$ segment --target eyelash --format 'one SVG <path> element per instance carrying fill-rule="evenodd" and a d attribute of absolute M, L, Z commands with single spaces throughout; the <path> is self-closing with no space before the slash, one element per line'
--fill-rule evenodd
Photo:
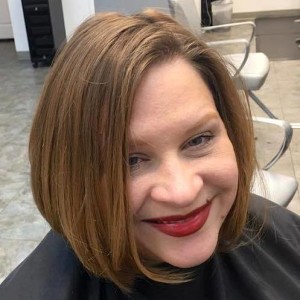
<path fill-rule="evenodd" d="M 214 137 L 214 135 L 210 132 L 206 132 L 204 133 L 203 133 L 194 137 L 193 137 L 185 143 L 184 144 L 182 148 L 183 149 L 192 148 L 196 150 L 197 150 L 206 146 Z M 205 140 L 206 141 L 193 145 L 189 145 L 190 143 L 195 141 L 200 138 Z"/>
<path fill-rule="evenodd" d="M 130 156 L 129 155 L 128 164 L 128 165 L 130 169 L 130 171 L 134 171 L 138 169 L 139 168 L 141 163 L 148 160 L 148 159 L 141 157 L 142 156 L 138 154 L 134 154 Z M 130 161 L 130 160 L 134 159 L 138 160 L 138 162 L 132 165 Z"/>
<path fill-rule="evenodd" d="M 195 151 L 199 149 L 204 148 L 214 137 L 214 135 L 210 132 L 205 132 L 194 137 L 187 141 L 182 147 L 183 151 L 184 150 L 191 148 L 192 152 L 193 150 Z M 134 171 L 140 168 L 140 164 L 149 160 L 149 159 L 138 153 L 137 153 L 130 155 L 128 161 L 128 165 L 130 169 L 130 171 Z M 189 145 L 190 143 L 195 141 L 200 138 L 205 140 L 206 141 L 193 145 Z M 131 160 L 136 160 L 132 163 Z"/>

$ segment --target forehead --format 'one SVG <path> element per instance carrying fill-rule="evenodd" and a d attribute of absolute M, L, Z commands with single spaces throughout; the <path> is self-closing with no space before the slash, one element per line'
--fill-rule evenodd
<path fill-rule="evenodd" d="M 153 66 L 144 76 L 135 96 L 130 125 L 130 130 L 131 136 L 142 136 L 150 132 L 154 134 L 159 130 L 168 130 L 172 129 L 179 130 L 183 127 L 194 126 L 195 122 L 199 123 L 204 122 L 209 118 L 219 118 L 212 95 L 210 91 L 202 78 L 192 65 L 182 59 L 179 58 L 175 60 Z"/>

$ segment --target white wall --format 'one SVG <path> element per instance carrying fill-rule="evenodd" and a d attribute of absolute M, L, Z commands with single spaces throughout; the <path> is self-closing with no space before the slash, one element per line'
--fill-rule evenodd
<path fill-rule="evenodd" d="M 169 11 L 168 5 L 168 1 L 166 0 L 94 0 L 95 4 L 95 12 L 99 12 L 118 11 L 124 14 L 131 14 L 142 10 L 145 8 L 150 7 L 154 7 L 167 12 Z"/>
<path fill-rule="evenodd" d="M 260 12 L 267 11 L 274 11 L 287 10 L 300 9 L 300 0 L 261 0 L 257 1 L 249 0 L 233 0 L 233 12 L 236 13 Z"/>
<path fill-rule="evenodd" d="M 27 52 L 29 51 L 29 47 L 28 43 L 26 30 L 21 0 L 8 0 L 8 3 L 10 15 L 15 43 L 16 51 L 19 52 Z"/>
<path fill-rule="evenodd" d="M 94 0 L 62 0 L 62 5 L 63 9 L 64 19 L 65 28 L 67 39 L 71 36 L 74 31 L 85 19 L 91 15 L 93 15 L 95 12 Z"/>
<path fill-rule="evenodd" d="M 11 23 L 8 6 L 8 1 L 6 0 L 0 0 L 0 39 L 14 38 L 13 37 L 12 27 Z"/>
<path fill-rule="evenodd" d="M 194 0 L 198 14 L 199 15 L 201 16 L 201 0 Z"/>

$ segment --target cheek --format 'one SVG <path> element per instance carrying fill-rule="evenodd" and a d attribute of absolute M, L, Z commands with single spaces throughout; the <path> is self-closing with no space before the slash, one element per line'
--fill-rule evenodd
<path fill-rule="evenodd" d="M 222 164 L 219 169 L 219 179 L 220 185 L 222 185 L 225 187 L 233 189 L 231 190 L 236 190 L 238 185 L 238 168 L 235 159 L 232 159 L 232 160 Z"/>
<path fill-rule="evenodd" d="M 130 178 L 128 181 L 127 191 L 130 208 L 133 214 L 137 214 L 143 205 L 144 201 L 145 198 L 146 200 L 146 188 L 144 183 L 139 180 L 134 180 Z"/>
<path fill-rule="evenodd" d="M 221 149 L 223 148 L 224 150 L 220 157 L 224 158 L 222 160 L 221 158 L 219 169 L 220 174 L 222 174 L 222 178 L 220 179 L 224 180 L 225 185 L 226 183 L 233 188 L 236 187 L 237 189 L 238 181 L 238 169 L 237 162 L 234 150 L 232 145 L 228 137 L 227 138 L 225 143 L 224 141 L 224 145 Z"/>
<path fill-rule="evenodd" d="M 236 198 L 238 187 L 238 169 L 235 157 L 231 157 L 233 158 L 228 159 L 221 164 L 219 166 L 214 174 L 210 179 L 210 181 L 212 184 L 212 191 L 213 195 L 217 195 L 218 200 L 215 204 L 216 212 L 221 226 L 225 220 Z"/>
<path fill-rule="evenodd" d="M 206 169 L 210 171 L 208 173 L 210 177 L 210 182 L 215 182 L 216 185 L 220 185 L 220 187 L 233 187 L 237 185 L 238 179 L 238 170 L 236 158 L 234 152 L 228 147 L 227 151 L 222 150 L 217 152 L 210 160 L 210 163 L 206 165 Z"/>
<path fill-rule="evenodd" d="M 234 151 L 233 150 L 231 144 L 228 144 L 227 147 L 223 147 L 223 151 L 221 151 L 216 155 L 213 165 L 211 165 L 211 172 L 209 172 L 209 176 L 208 182 L 217 190 L 215 191 L 224 195 L 226 201 L 233 199 L 232 202 L 234 201 L 237 191 L 238 187 L 239 175 L 237 163 Z M 225 149 L 228 151 L 224 151 Z"/>

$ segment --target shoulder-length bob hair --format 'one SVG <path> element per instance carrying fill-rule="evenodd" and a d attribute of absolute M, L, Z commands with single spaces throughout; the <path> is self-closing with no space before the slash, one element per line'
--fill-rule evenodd
<path fill-rule="evenodd" d="M 124 291 L 130 291 L 134 278 L 143 275 L 160 282 L 173 283 L 187 279 L 173 269 L 165 270 L 149 264 L 141 257 L 134 237 L 126 187 L 128 172 L 127 157 L 128 153 L 127 146 L 128 129 L 135 93 L 145 72 L 153 65 L 180 57 L 190 63 L 199 73 L 208 85 L 235 151 L 239 172 L 238 190 L 235 202 L 221 229 L 217 251 L 228 249 L 234 245 L 241 233 L 246 221 L 250 184 L 254 166 L 254 140 L 247 101 L 241 100 L 239 95 L 225 65 L 217 54 L 198 38 L 165 14 L 152 10 L 147 10 L 141 13 L 130 16 L 125 16 L 115 13 L 100 14 L 92 17 L 81 25 L 59 53 L 50 71 L 45 83 L 32 127 L 29 147 L 33 196 L 40 211 L 53 229 L 64 236 L 86 269 L 95 275 L 111 280 Z"/>

